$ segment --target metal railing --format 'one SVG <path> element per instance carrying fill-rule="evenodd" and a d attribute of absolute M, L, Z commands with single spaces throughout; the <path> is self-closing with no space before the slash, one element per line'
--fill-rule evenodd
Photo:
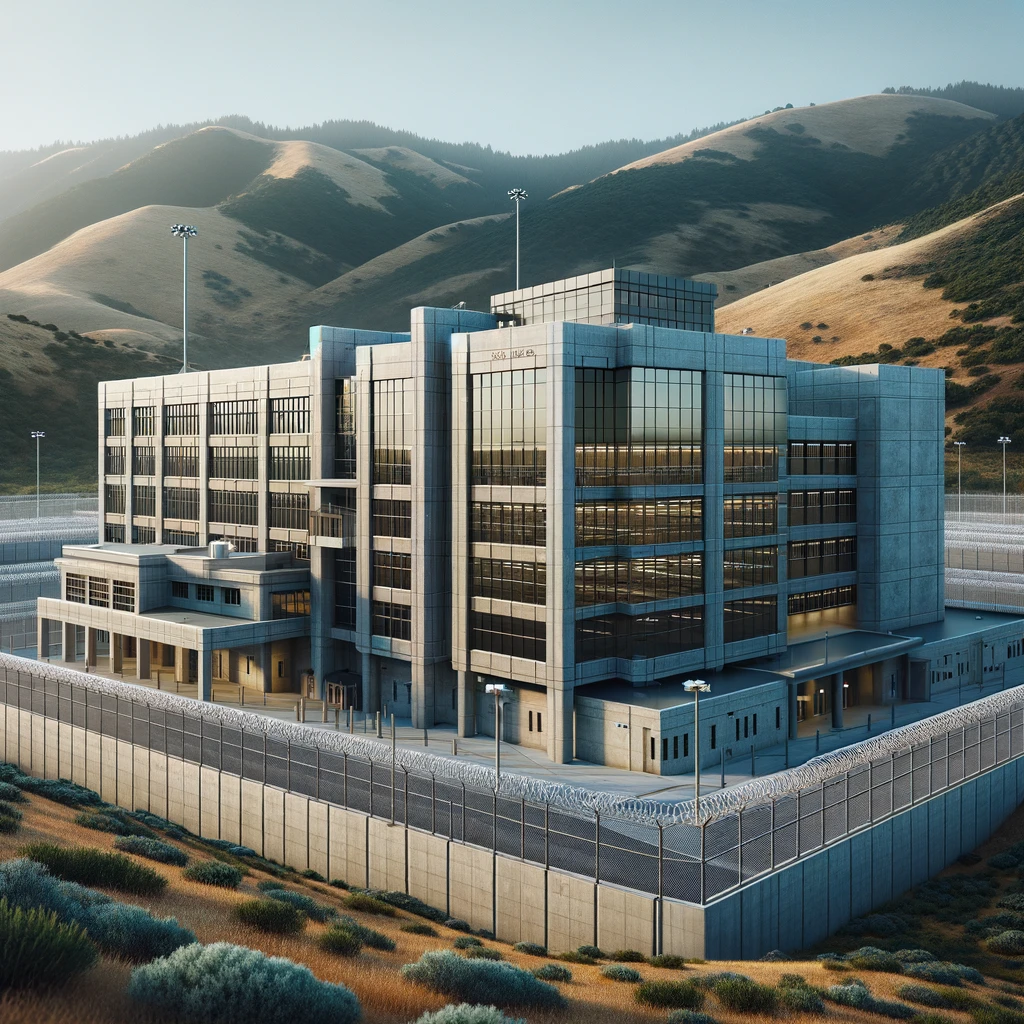
<path fill-rule="evenodd" d="M 693 802 L 671 805 L 619 798 L 512 775 L 502 776 L 502 791 L 494 793 L 492 771 L 454 759 L 390 747 L 354 736 L 306 728 L 223 706 L 201 705 L 187 699 L 0 655 L 0 702 L 221 771 L 541 865 L 661 897 L 703 904 L 1024 754 L 1024 688 L 1015 688 L 815 759 L 802 766 L 709 795 L 701 805 L 703 824 L 692 824 Z"/>

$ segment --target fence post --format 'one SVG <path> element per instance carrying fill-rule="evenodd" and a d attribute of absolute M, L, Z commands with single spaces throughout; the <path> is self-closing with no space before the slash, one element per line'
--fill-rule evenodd
<path fill-rule="evenodd" d="M 462 786 L 461 833 L 461 838 L 464 843 L 466 840 L 466 792 L 465 781 L 460 782 Z"/>
<path fill-rule="evenodd" d="M 436 776 L 431 772 L 431 833 L 436 835 Z"/>
<path fill-rule="evenodd" d="M 705 845 L 706 837 L 705 835 L 706 825 L 705 821 L 699 824 L 700 834 L 700 857 L 699 862 L 700 884 L 700 902 L 703 906 L 706 900 L 705 859 Z"/>
<path fill-rule="evenodd" d="M 663 951 L 663 942 L 664 886 L 663 881 L 664 863 L 663 859 L 664 851 L 663 826 L 660 820 L 656 822 L 658 829 L 658 896 L 656 910 L 657 915 L 654 942 L 655 954 L 660 955 Z"/>
<path fill-rule="evenodd" d="M 600 811 L 595 809 L 595 882 L 599 882 L 600 878 Z"/>
<path fill-rule="evenodd" d="M 348 754 L 343 752 L 343 804 L 347 809 L 349 805 L 348 796 L 348 772 L 347 768 Z"/>
<path fill-rule="evenodd" d="M 492 850 L 496 853 L 497 851 L 497 790 L 492 795 Z"/>
<path fill-rule="evenodd" d="M 544 865 L 545 869 L 549 869 L 549 813 L 550 805 L 545 801 L 544 808 Z"/>
<path fill-rule="evenodd" d="M 769 840 L 770 870 L 774 870 L 775 866 L 775 851 L 774 842 L 775 820 L 775 801 L 773 798 L 770 804 L 770 829 Z"/>
<path fill-rule="evenodd" d="M 403 766 L 404 779 L 403 800 L 403 822 L 407 827 L 409 823 L 408 802 L 408 768 Z"/>
<path fill-rule="evenodd" d="M 742 857 L 743 844 L 742 829 L 742 810 L 737 810 L 737 854 L 738 876 L 738 884 L 742 885 L 743 880 Z"/>

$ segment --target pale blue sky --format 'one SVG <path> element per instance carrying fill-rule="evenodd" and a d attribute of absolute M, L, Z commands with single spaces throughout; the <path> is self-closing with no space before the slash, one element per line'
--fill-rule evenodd
<path fill-rule="evenodd" d="M 472 140 L 517 152 L 557 152 L 610 138 L 664 136 L 786 104 L 820 103 L 879 90 L 887 84 L 941 85 L 964 78 L 1024 86 L 1024 0 L 706 0 L 631 0 L 520 0 L 503 4 L 457 0 L 320 0 L 2 0 L 4 51 L 0 66 L 0 150 L 27 148 L 61 139 L 87 140 L 236 113 L 277 125 L 298 125 L 335 118 L 364 119 L 452 141 Z"/>

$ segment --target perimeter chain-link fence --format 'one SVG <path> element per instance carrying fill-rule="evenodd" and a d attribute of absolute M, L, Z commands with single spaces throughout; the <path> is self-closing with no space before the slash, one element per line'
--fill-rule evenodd
<path fill-rule="evenodd" d="M 650 894 L 703 904 L 757 877 L 810 854 L 1024 753 L 1024 691 L 1008 691 L 817 759 L 795 769 L 716 793 L 701 803 L 702 826 L 693 825 L 693 801 L 671 807 L 671 820 L 655 816 L 658 805 L 619 800 L 614 814 L 602 812 L 599 799 L 588 811 L 559 804 L 560 787 L 547 785 L 548 800 L 529 799 L 523 777 L 502 777 L 501 785 L 520 795 L 498 792 L 479 783 L 488 774 L 478 766 L 398 750 L 393 761 L 390 746 L 216 706 L 58 669 L 27 670 L 33 663 L 0 655 L 0 700 L 6 705 L 251 780 L 527 861 Z M 564 786 L 566 802 L 578 801 L 578 790 Z"/>

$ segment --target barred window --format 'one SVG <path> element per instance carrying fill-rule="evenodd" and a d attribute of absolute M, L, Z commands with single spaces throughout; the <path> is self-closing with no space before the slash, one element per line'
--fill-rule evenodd
<path fill-rule="evenodd" d="M 546 543 L 546 506 L 541 504 L 518 504 L 473 502 L 471 509 L 471 533 L 473 542 L 511 544 L 544 547 Z"/>
<path fill-rule="evenodd" d="M 278 619 L 306 616 L 310 615 L 310 593 L 308 589 L 299 591 L 281 592 L 272 593 L 272 619 Z"/>
<path fill-rule="evenodd" d="M 156 488 L 152 485 L 133 485 L 132 492 L 133 514 L 141 516 L 156 516 Z"/>
<path fill-rule="evenodd" d="M 156 541 L 156 531 L 155 527 L 149 526 L 132 525 L 132 544 L 154 544 Z"/>
<path fill-rule="evenodd" d="M 790 441 L 788 448 L 788 463 L 787 467 L 789 475 L 856 475 L 856 444 L 852 442 L 808 441 Z"/>
<path fill-rule="evenodd" d="M 105 608 L 109 606 L 109 582 L 106 578 L 94 577 L 90 576 L 88 579 L 89 605 L 92 606 Z"/>
<path fill-rule="evenodd" d="M 595 546 L 660 544 L 698 541 L 702 539 L 702 501 L 698 498 L 674 498 L 661 500 L 613 501 L 604 500 L 577 502 L 575 509 L 575 544 L 580 547 Z"/>
<path fill-rule="evenodd" d="M 234 588 L 226 587 L 222 589 L 223 601 L 225 605 L 236 606 L 240 606 L 241 602 L 241 593 L 240 588 Z"/>
<path fill-rule="evenodd" d="M 206 602 L 213 602 L 215 594 L 214 586 L 206 584 L 196 584 L 196 600 Z"/>
<path fill-rule="evenodd" d="M 411 537 L 411 502 L 373 498 L 372 503 L 372 532 L 373 536 Z"/>
<path fill-rule="evenodd" d="M 65 599 L 67 602 L 86 604 L 87 587 L 86 578 L 84 575 L 68 573 L 65 578 Z"/>
<path fill-rule="evenodd" d="M 164 475 L 174 477 L 199 477 L 199 447 L 191 447 L 173 446 L 164 448 Z"/>
<path fill-rule="evenodd" d="M 300 434 L 309 432 L 309 396 L 274 398 L 270 399 L 270 433 L 275 434 Z"/>
<path fill-rule="evenodd" d="M 469 578 L 471 596 L 540 605 L 546 602 L 546 564 L 537 562 L 486 558 L 472 558 Z"/>
<path fill-rule="evenodd" d="M 356 625 L 356 550 L 353 546 L 334 550 L 334 604 L 333 625 L 338 628 L 355 629 Z"/>
<path fill-rule="evenodd" d="M 105 437 L 123 437 L 125 434 L 125 410 L 122 408 L 109 408 L 104 410 Z"/>
<path fill-rule="evenodd" d="M 229 491 L 210 488 L 209 493 L 209 518 L 210 522 L 244 525 L 258 525 L 258 495 L 254 492 Z"/>
<path fill-rule="evenodd" d="M 242 447 L 218 447 L 210 446 L 209 451 L 209 477 L 216 479 L 230 479 L 256 480 L 258 476 L 258 449 L 250 446 Z"/>
<path fill-rule="evenodd" d="M 414 426 L 413 403 L 413 381 L 407 378 L 378 380 L 373 381 L 373 479 L 375 483 L 388 484 L 409 484 L 411 480 L 411 448 Z"/>
<path fill-rule="evenodd" d="M 307 491 L 301 494 L 291 493 L 271 492 L 269 512 L 270 526 L 274 528 L 307 530 L 309 525 L 309 496 Z"/>
<path fill-rule="evenodd" d="M 856 570 L 857 537 L 845 537 L 799 542 L 791 542 L 788 549 L 788 578 L 795 579 Z"/>
<path fill-rule="evenodd" d="M 126 536 L 125 524 L 106 523 L 104 526 L 104 541 L 107 543 L 124 543 Z"/>
<path fill-rule="evenodd" d="M 411 640 L 411 610 L 409 606 L 385 602 L 373 601 L 372 606 L 372 631 L 373 635 L 403 640 Z"/>
<path fill-rule="evenodd" d="M 628 559 L 609 558 L 578 562 L 575 567 L 575 599 L 577 607 L 618 602 L 635 604 L 701 594 L 703 585 L 702 554 L 677 554 L 673 555 Z"/>
<path fill-rule="evenodd" d="M 239 552 L 254 553 L 258 551 L 258 541 L 254 538 L 246 537 L 242 537 L 230 534 L 210 534 L 207 539 L 207 543 L 217 540 L 222 540 L 226 541 L 230 544 L 233 551 Z"/>
<path fill-rule="evenodd" d="M 477 650 L 488 651 L 513 657 L 542 662 L 546 659 L 546 627 L 543 621 L 527 620 L 515 617 L 472 612 L 470 616 L 470 648 Z"/>
<path fill-rule="evenodd" d="M 773 634 L 779 631 L 778 620 L 777 596 L 769 596 L 725 602 L 723 616 L 724 642 L 729 643 Z"/>
<path fill-rule="evenodd" d="M 339 379 L 335 381 L 336 389 L 335 476 L 340 479 L 354 479 L 356 474 L 356 394 L 355 381 L 351 379 Z"/>
<path fill-rule="evenodd" d="M 795 526 L 856 522 L 856 490 L 791 491 L 789 495 L 789 526 Z"/>
<path fill-rule="evenodd" d="M 609 658 L 631 659 L 636 658 L 654 658 L 701 648 L 703 644 L 703 607 L 694 607 L 640 615 L 614 614 L 577 620 L 575 634 L 575 656 L 578 663 Z"/>
<path fill-rule="evenodd" d="M 132 412 L 133 436 L 156 436 L 156 410 L 154 406 L 145 407 L 134 407 Z"/>
<path fill-rule="evenodd" d="M 105 511 L 109 513 L 122 514 L 125 512 L 126 495 L 126 488 L 124 484 L 106 484 L 104 488 L 104 503 Z"/>
<path fill-rule="evenodd" d="M 269 467 L 269 479 L 283 481 L 308 480 L 310 476 L 310 449 L 306 446 L 276 446 L 270 448 Z"/>
<path fill-rule="evenodd" d="M 773 584 L 777 582 L 778 549 L 773 546 L 725 550 L 724 555 L 724 590 Z"/>
<path fill-rule="evenodd" d="M 122 610 L 131 612 L 135 612 L 135 586 L 134 582 L 114 580 L 112 584 L 112 607 L 116 610 Z"/>
<path fill-rule="evenodd" d="M 411 590 L 411 555 L 406 553 L 379 551 L 373 551 L 373 584 L 377 586 L 406 590 Z"/>
<path fill-rule="evenodd" d="M 257 400 L 237 400 L 235 401 L 221 401 L 209 403 L 209 431 L 211 435 L 244 435 L 257 433 Z"/>
<path fill-rule="evenodd" d="M 188 599 L 189 595 L 189 585 L 187 581 L 171 580 L 171 597 L 179 599 Z"/>
<path fill-rule="evenodd" d="M 163 494 L 163 515 L 167 518 L 178 519 L 199 520 L 199 491 L 195 488 L 165 487 Z M 195 536 L 198 544 L 198 534 L 188 536 Z"/>
<path fill-rule="evenodd" d="M 117 446 L 105 446 L 104 455 L 104 472 L 108 475 L 124 475 L 125 471 L 125 448 L 119 445 Z"/>
<path fill-rule="evenodd" d="M 199 408 L 198 403 L 186 403 L 182 404 L 166 405 L 164 409 L 164 436 L 172 436 L 193 437 L 199 435 Z M 196 475 L 194 474 L 177 474 L 181 475 Z"/>
<path fill-rule="evenodd" d="M 290 552 L 296 560 L 310 562 L 309 545 L 307 542 L 302 542 L 279 540 L 272 539 L 269 542 L 268 550 L 272 552 Z"/>
<path fill-rule="evenodd" d="M 151 446 L 135 446 L 133 449 L 133 463 L 132 470 L 133 474 L 138 475 L 150 476 L 155 475 L 155 448 Z"/>
<path fill-rule="evenodd" d="M 169 545 L 183 547 L 198 547 L 199 541 L 199 536 L 197 532 L 164 529 L 163 533 L 164 543 Z"/>
<path fill-rule="evenodd" d="M 827 610 L 856 604 L 856 586 L 833 588 L 799 594 L 790 595 L 788 602 L 788 615 Z"/>
<path fill-rule="evenodd" d="M 771 535 L 778 532 L 777 519 L 778 499 L 776 494 L 746 494 L 748 495 L 727 496 L 724 500 L 724 538 Z"/>

